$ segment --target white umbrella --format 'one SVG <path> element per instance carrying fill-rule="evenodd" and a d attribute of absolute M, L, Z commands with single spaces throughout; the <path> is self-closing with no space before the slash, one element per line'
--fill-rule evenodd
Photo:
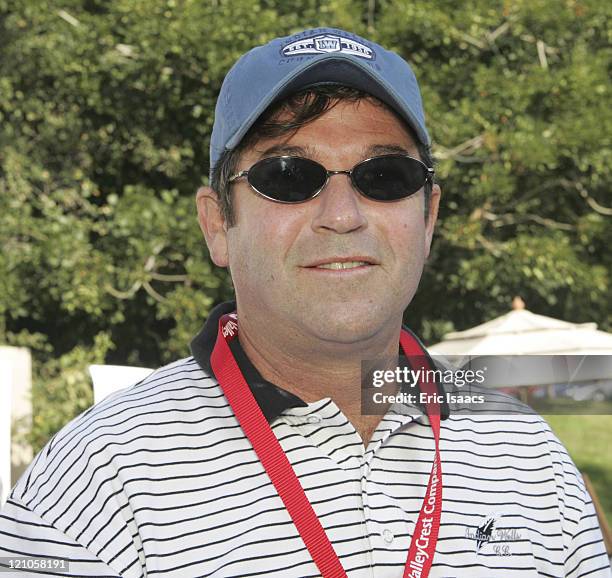
<path fill-rule="evenodd" d="M 464 331 L 447 333 L 441 342 L 429 348 L 432 353 L 442 355 L 573 355 L 612 355 L 612 334 L 598 330 L 595 323 L 576 324 L 536 314 L 526 310 L 524 302 L 518 297 L 513 300 L 513 311 L 487 322 Z"/>

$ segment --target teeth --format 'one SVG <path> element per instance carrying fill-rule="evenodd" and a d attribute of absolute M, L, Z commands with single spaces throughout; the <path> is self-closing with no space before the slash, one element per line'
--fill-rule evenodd
<path fill-rule="evenodd" d="M 348 269 L 370 264 L 362 261 L 351 261 L 349 262 L 335 262 L 318 265 L 317 268 L 331 269 L 334 270 Z"/>

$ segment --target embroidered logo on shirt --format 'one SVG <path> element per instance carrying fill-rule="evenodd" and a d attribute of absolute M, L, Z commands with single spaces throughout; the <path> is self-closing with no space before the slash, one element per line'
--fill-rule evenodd
<path fill-rule="evenodd" d="M 476 535 L 476 549 L 480 550 L 484 543 L 488 543 L 491 539 L 495 525 L 496 520 L 494 516 L 489 516 L 482 525 L 477 528 L 475 533 Z"/>
<path fill-rule="evenodd" d="M 494 554 L 500 556 L 507 556 L 511 555 L 510 545 L 508 543 L 522 540 L 519 530 L 515 528 L 500 528 L 500 518 L 504 515 L 500 513 L 493 513 L 486 516 L 483 522 L 477 528 L 467 527 L 465 535 L 468 539 L 475 540 L 476 552 L 481 551 L 487 544 L 491 543 Z"/>
<path fill-rule="evenodd" d="M 321 54 L 337 52 L 359 57 L 370 60 L 374 59 L 375 55 L 374 51 L 362 43 L 346 37 L 329 34 L 326 34 L 297 40 L 287 45 L 282 49 L 282 54 L 287 57 L 300 55 Z"/>

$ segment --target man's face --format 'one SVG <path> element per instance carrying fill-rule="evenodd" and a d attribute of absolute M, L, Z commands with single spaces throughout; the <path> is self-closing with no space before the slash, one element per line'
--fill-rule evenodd
<path fill-rule="evenodd" d="M 275 203 L 256 194 L 243 178 L 233 184 L 235 226 L 223 231 L 210 253 L 218 266 L 230 266 L 240 316 L 248 316 L 250 325 L 261 325 L 260 330 L 269 332 L 282 325 L 284 336 L 291 335 L 304 342 L 353 343 L 373 337 L 383 331 L 398 330 L 402 314 L 416 291 L 430 247 L 439 199 L 439 187 L 434 187 L 428 221 L 424 220 L 424 191 L 397 202 L 385 203 L 367 199 L 354 190 L 347 175 L 333 175 L 319 196 L 300 204 Z M 340 102 L 321 117 L 288 136 L 262 140 L 243 154 L 237 170 L 247 170 L 261 158 L 288 154 L 302 156 L 315 160 L 330 170 L 347 170 L 368 157 L 402 150 L 418 159 L 416 145 L 392 111 L 367 100 L 357 102 Z M 362 266 L 338 270 L 323 268 L 321 264 L 348 259 L 369 264 Z"/>

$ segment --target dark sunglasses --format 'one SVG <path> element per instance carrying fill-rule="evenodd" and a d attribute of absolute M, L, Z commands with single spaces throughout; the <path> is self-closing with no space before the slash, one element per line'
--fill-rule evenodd
<path fill-rule="evenodd" d="M 433 184 L 434 169 L 427 166 L 419 160 L 403 154 L 389 154 L 365 159 L 349 170 L 328 170 L 321 164 L 310 159 L 296 156 L 281 156 L 265 158 L 257 162 L 248 170 L 242 171 L 230 177 L 229 183 L 244 177 L 255 192 L 272 201 L 284 203 L 300 203 L 316 197 L 324 188 L 333 174 L 348 174 L 354 188 L 365 197 L 378 201 L 389 202 L 404 199 L 416 193 L 427 183 Z"/>

